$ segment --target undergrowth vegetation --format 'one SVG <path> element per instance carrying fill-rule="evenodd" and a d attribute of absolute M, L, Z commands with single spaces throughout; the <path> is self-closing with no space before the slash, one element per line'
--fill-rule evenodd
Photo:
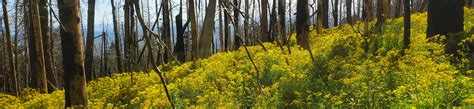
<path fill-rule="evenodd" d="M 311 33 L 310 38 L 311 49 L 314 53 L 315 63 L 311 58 L 308 51 L 300 49 L 296 44 L 295 35 L 291 36 L 290 49 L 270 43 L 263 44 L 267 51 L 260 46 L 249 46 L 248 49 L 258 69 L 255 69 L 248 57 L 244 48 L 231 52 L 216 54 L 208 58 L 181 64 L 183 65 L 170 64 L 161 67 L 164 71 L 169 91 L 177 107 L 320 107 L 343 107 L 347 106 L 356 107 L 419 106 L 430 106 L 437 107 L 474 105 L 474 84 L 472 79 L 474 66 L 474 34 L 474 10 L 465 9 L 465 31 L 461 34 L 454 35 L 450 38 L 439 36 L 427 39 L 425 33 L 427 25 L 427 13 L 412 14 L 411 43 L 410 48 L 401 55 L 403 44 L 403 18 L 387 19 L 384 26 L 378 31 L 372 31 L 368 34 L 362 35 L 363 24 L 359 23 L 353 26 L 346 25 L 332 29 L 324 30 L 323 34 Z M 92 107 L 170 107 L 159 78 L 155 72 L 141 72 L 137 73 L 122 73 L 88 82 L 88 97 Z M 0 94 L 0 106 L 15 107 L 31 107 L 64 106 L 64 92 L 60 90 L 50 94 L 40 94 L 36 91 L 27 88 L 20 98 Z M 445 52 L 457 48 L 456 53 L 450 54 Z"/>

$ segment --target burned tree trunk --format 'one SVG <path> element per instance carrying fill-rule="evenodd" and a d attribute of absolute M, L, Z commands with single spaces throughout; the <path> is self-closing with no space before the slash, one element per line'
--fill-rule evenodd
<path fill-rule="evenodd" d="M 59 15 L 59 19 L 61 22 L 64 29 L 61 29 L 61 41 L 63 57 L 64 75 L 65 102 L 65 106 L 68 107 L 81 105 L 87 107 L 88 104 L 86 88 L 86 79 L 85 75 L 84 68 L 82 37 L 81 26 L 80 28 L 79 0 L 58 0 Z"/>
<path fill-rule="evenodd" d="M 87 28 L 87 36 L 85 56 L 85 70 L 87 82 L 93 79 L 94 67 L 93 57 L 94 45 L 94 27 L 95 21 L 94 23 L 95 13 L 95 0 L 88 0 L 88 9 Z"/>
<path fill-rule="evenodd" d="M 234 8 L 234 20 L 233 18 L 235 26 L 234 31 L 235 35 L 234 33 L 234 50 L 238 50 L 241 45 L 242 45 L 237 36 L 238 36 L 240 30 L 239 29 L 239 15 L 240 15 L 239 11 L 240 7 L 239 9 L 240 4 L 239 6 L 240 3 L 238 2 L 241 0 L 234 0 L 233 4 L 238 8 Z"/>
<path fill-rule="evenodd" d="M 348 24 L 352 25 L 353 24 L 352 13 L 352 0 L 346 0 L 346 19 Z"/>
<path fill-rule="evenodd" d="M 296 26 L 297 24 L 296 29 L 297 37 L 298 45 L 299 45 L 305 49 L 308 50 L 310 49 L 308 41 L 309 29 L 309 14 L 308 5 L 308 1 L 302 0 L 301 0 L 297 2 L 297 15 Z"/>
<path fill-rule="evenodd" d="M 280 29 L 280 39 L 284 41 L 283 42 L 282 45 L 286 45 L 287 44 L 286 33 L 286 22 L 285 13 L 286 15 L 285 10 L 286 12 L 285 7 L 285 0 L 279 0 L 278 5 L 278 12 L 280 20 L 279 19 L 280 23 L 279 21 L 280 25 L 279 23 Z M 289 14 L 291 14 L 290 12 Z"/>
<path fill-rule="evenodd" d="M 447 35 L 450 33 L 456 33 L 461 32 L 463 31 L 464 23 L 463 25 L 464 18 L 464 14 L 463 7 L 464 3 L 463 0 L 432 0 L 434 1 L 429 1 L 428 10 L 428 20 L 427 37 L 430 37 L 438 34 L 443 35 Z"/>
<path fill-rule="evenodd" d="M 260 5 L 261 9 L 259 10 L 261 10 L 261 14 L 259 20 L 260 18 L 260 36 L 264 42 L 270 42 L 271 40 L 270 36 L 268 34 L 268 24 L 267 19 L 268 21 L 267 16 L 267 8 L 268 0 L 261 0 L 261 4 Z"/>

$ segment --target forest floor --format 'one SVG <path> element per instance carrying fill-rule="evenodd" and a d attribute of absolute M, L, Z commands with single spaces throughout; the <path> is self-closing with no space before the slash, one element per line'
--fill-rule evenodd
<path fill-rule="evenodd" d="M 314 63 L 308 51 L 297 46 L 295 36 L 291 34 L 290 50 L 285 46 L 281 47 L 274 43 L 264 43 L 265 50 L 260 46 L 248 46 L 248 50 L 256 66 L 254 66 L 243 47 L 236 51 L 216 54 L 208 58 L 176 65 L 175 63 L 160 67 L 164 71 L 169 91 L 176 107 L 300 107 L 329 106 L 333 107 L 346 106 L 376 107 L 397 106 L 432 106 L 436 107 L 445 106 L 466 106 L 474 104 L 474 82 L 472 78 L 474 70 L 472 70 L 474 55 L 471 50 L 474 46 L 474 10 L 465 9 L 465 33 L 448 39 L 442 36 L 427 39 L 425 33 L 427 25 L 427 13 L 416 13 L 412 15 L 410 49 L 406 50 L 403 56 L 400 52 L 403 47 L 403 18 L 388 19 L 379 31 L 372 26 L 368 34 L 363 35 L 363 23 L 358 23 L 353 26 L 346 25 L 335 28 L 324 30 L 322 34 L 316 34 L 313 30 L 310 35 L 310 43 L 314 59 Z M 166 107 L 170 106 L 157 73 L 153 72 L 117 73 L 110 77 L 99 78 L 88 83 L 88 98 L 92 107 Z M 49 94 L 40 94 L 36 91 L 29 89 L 25 89 L 23 96 L 18 98 L 6 95 L 0 95 L 0 106 L 9 107 L 64 106 L 64 92 L 59 90 Z M 458 56 L 449 55 L 444 52 L 454 47 L 459 48 Z M 443 40 L 447 40 L 448 44 L 440 44 Z M 375 21 L 369 24 L 375 25 Z"/>

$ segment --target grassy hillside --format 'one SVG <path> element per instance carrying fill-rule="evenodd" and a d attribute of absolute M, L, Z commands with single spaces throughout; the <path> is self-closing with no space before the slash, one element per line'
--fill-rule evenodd
<path fill-rule="evenodd" d="M 169 89 L 177 107 L 302 107 L 325 106 L 365 106 L 370 107 L 393 106 L 462 106 L 474 104 L 474 86 L 472 78 L 474 71 L 472 70 L 474 55 L 468 50 L 474 48 L 474 10 L 465 9 L 465 34 L 447 40 L 448 45 L 437 43 L 446 41 L 442 35 L 428 40 L 425 34 L 427 13 L 412 14 L 411 39 L 411 48 L 405 51 L 405 55 L 399 55 L 403 45 L 403 18 L 389 19 L 383 27 L 380 32 L 372 31 L 367 35 L 362 36 L 362 24 L 351 26 L 345 25 L 341 27 L 325 30 L 323 34 L 318 34 L 311 32 L 310 41 L 312 50 L 314 54 L 315 62 L 311 60 L 309 52 L 301 49 L 296 45 L 295 36 L 291 37 L 291 55 L 287 47 L 281 48 L 275 44 L 264 43 L 266 51 L 260 46 L 252 46 L 248 48 L 259 72 L 253 66 L 246 53 L 244 48 L 233 52 L 215 54 L 209 58 L 183 64 L 179 66 L 170 64 L 164 67 Z M 106 77 L 95 80 L 88 83 L 88 90 L 90 105 L 100 107 L 138 106 L 169 107 L 170 105 L 167 100 L 159 78 L 155 72 L 138 72 L 132 74 L 128 73 L 116 74 L 111 77 Z M 0 106 L 17 107 L 40 106 L 64 106 L 63 90 L 57 91 L 51 94 L 39 94 L 35 91 L 27 89 L 23 97 L 17 98 L 6 95 L 0 95 Z M 460 48 L 458 56 L 446 55 L 445 51 L 456 47 Z"/>

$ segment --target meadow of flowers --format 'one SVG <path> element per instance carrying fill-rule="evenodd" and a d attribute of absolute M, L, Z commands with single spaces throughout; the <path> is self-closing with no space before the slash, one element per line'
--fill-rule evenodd
<path fill-rule="evenodd" d="M 164 71 L 169 91 L 177 107 L 396 107 L 421 106 L 426 107 L 469 106 L 474 104 L 474 82 L 472 78 L 474 71 L 474 10 L 465 9 L 465 31 L 447 38 L 443 36 L 438 36 L 426 39 L 427 13 L 417 13 L 412 15 L 411 42 L 410 48 L 401 55 L 403 44 L 403 18 L 388 19 L 383 27 L 378 31 L 373 30 L 363 35 L 363 23 L 358 23 L 353 26 L 347 25 L 326 30 L 321 35 L 311 31 L 310 40 L 311 48 L 315 62 L 311 58 L 308 51 L 300 49 L 296 44 L 295 35 L 291 35 L 290 50 L 286 47 L 281 47 L 274 43 L 264 43 L 265 50 L 260 46 L 249 46 L 248 48 L 258 70 L 253 65 L 249 59 L 244 48 L 231 52 L 216 54 L 208 58 L 186 63 L 179 65 L 173 63 L 161 67 Z M 119 73 L 112 76 L 98 79 L 88 83 L 88 95 L 91 107 L 152 107 L 165 108 L 170 106 L 158 76 L 155 72 L 138 72 L 134 73 Z M 64 105 L 64 92 L 60 90 L 50 94 L 40 94 L 36 91 L 26 88 L 22 97 L 15 97 L 7 95 L 0 95 L 0 107 L 55 107 Z M 454 50 L 456 55 L 448 54 L 444 51 Z"/>

